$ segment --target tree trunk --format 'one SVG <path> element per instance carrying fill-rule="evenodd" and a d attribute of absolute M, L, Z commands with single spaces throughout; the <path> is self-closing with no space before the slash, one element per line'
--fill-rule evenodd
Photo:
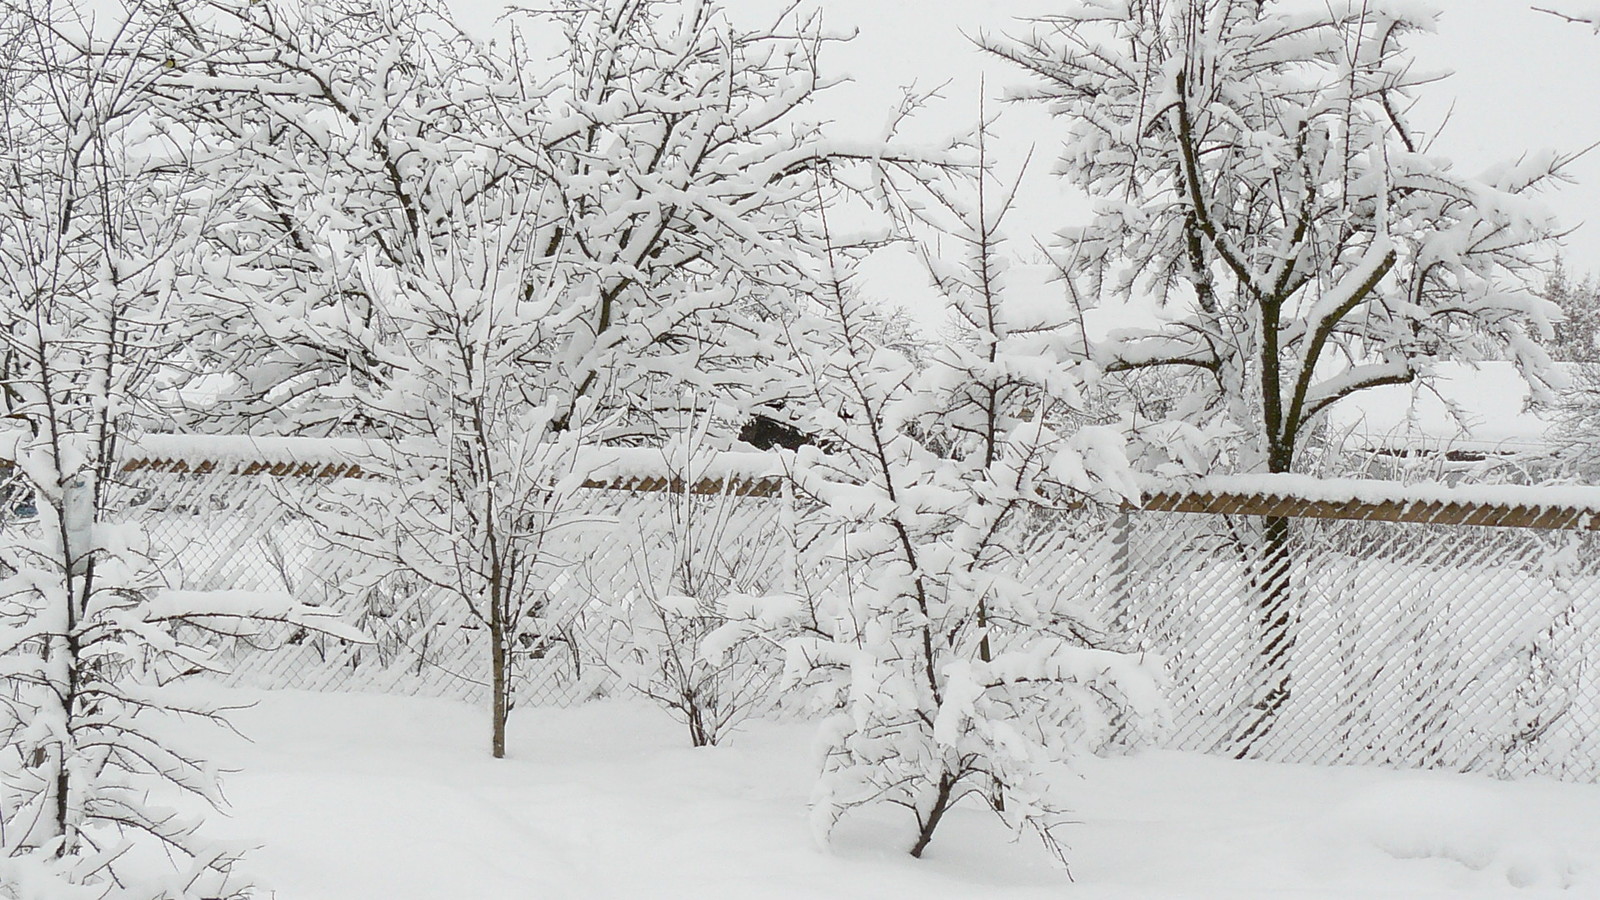
<path fill-rule="evenodd" d="M 64 637 L 62 644 L 65 668 L 65 683 L 58 686 L 60 705 L 62 732 L 58 737 L 53 784 L 53 805 L 54 831 L 52 836 L 63 839 L 55 855 L 63 858 L 77 851 L 77 838 L 71 817 L 72 771 L 68 758 L 74 723 L 79 685 L 78 658 L 79 654 L 74 626 Z M 69 593 L 68 604 L 74 602 Z"/>
<path fill-rule="evenodd" d="M 687 723 L 691 739 L 691 746 L 696 748 L 710 746 L 715 742 L 706 724 L 705 717 L 697 698 L 690 696 L 685 698 L 685 711 Z"/>
<path fill-rule="evenodd" d="M 491 645 L 492 693 L 492 756 L 496 759 L 504 759 L 506 743 L 506 726 L 509 710 L 507 686 L 508 678 L 508 648 L 498 601 L 492 610 L 489 630 Z"/>
<path fill-rule="evenodd" d="M 934 804 L 925 817 L 920 818 L 918 839 L 909 854 L 915 858 L 921 858 L 944 814 L 951 804 L 955 778 L 947 772 L 941 775 Z"/>
<path fill-rule="evenodd" d="M 1249 688 L 1253 699 L 1233 740 L 1232 751 L 1235 758 L 1245 758 L 1252 753 L 1267 734 L 1289 699 L 1291 691 L 1289 657 L 1295 641 L 1293 598 L 1290 574 L 1292 563 L 1292 518 L 1275 516 L 1263 518 L 1259 557 L 1252 562 L 1251 587 L 1255 595 L 1258 642 L 1256 667 Z M 1287 472 L 1291 469 L 1292 449 L 1274 448 L 1269 467 L 1273 473 Z"/>
<path fill-rule="evenodd" d="M 83 615 L 88 609 L 92 575 L 88 556 L 80 548 L 88 545 L 87 538 L 94 516 L 91 496 L 85 492 L 80 479 L 64 481 L 59 513 L 59 534 L 63 575 L 64 628 L 59 638 L 59 658 L 46 663 L 58 666 L 59 676 L 52 688 L 59 703 L 61 733 L 57 737 L 56 767 L 53 789 L 54 836 L 62 839 L 56 856 L 64 858 L 78 851 L 79 838 L 72 808 L 73 786 L 73 760 L 77 755 L 73 742 L 79 696 L 83 686 L 81 628 Z M 47 649 L 57 641 L 52 639 L 46 643 Z"/>

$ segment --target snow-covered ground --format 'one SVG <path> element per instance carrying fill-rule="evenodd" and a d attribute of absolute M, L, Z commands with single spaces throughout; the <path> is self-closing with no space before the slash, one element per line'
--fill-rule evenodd
<path fill-rule="evenodd" d="M 811 727 L 803 723 L 756 723 L 719 748 L 691 749 L 680 729 L 652 707 L 613 700 L 570 709 L 520 710 L 512 716 L 512 758 L 496 762 L 485 754 L 487 716 L 452 701 L 373 695 L 235 691 L 228 699 L 256 703 L 232 719 L 253 742 L 213 729 L 192 737 L 211 758 L 237 771 L 224 779 L 233 815 L 210 823 L 213 833 L 258 843 L 252 870 L 285 900 L 564 898 L 986 898 L 1376 898 L 1600 896 L 1600 786 L 1534 781 L 1507 783 L 1476 776 L 1249 763 L 1165 751 L 1097 761 L 1081 774 L 1071 852 L 1075 886 L 1028 843 L 1013 844 L 986 811 L 957 809 L 920 863 L 903 854 L 905 835 L 886 812 L 855 820 L 837 830 L 831 852 L 812 845 L 803 810 L 810 782 Z"/>

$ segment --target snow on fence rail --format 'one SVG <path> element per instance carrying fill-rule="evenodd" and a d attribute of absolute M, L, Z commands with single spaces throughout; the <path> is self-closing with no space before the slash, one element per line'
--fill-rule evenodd
<path fill-rule="evenodd" d="M 1183 482 L 1148 480 L 1142 502 L 1122 504 L 1122 511 L 1165 512 L 1449 525 L 1600 531 L 1600 487 L 1487 485 L 1452 487 L 1280 474 L 1204 477 Z M 175 435 L 149 435 L 136 444 L 121 468 L 123 473 L 220 474 L 320 480 L 377 477 L 362 467 L 361 457 L 374 451 L 368 442 L 352 440 L 305 440 L 293 438 L 219 437 L 191 440 Z M 710 468 L 699 466 L 694 480 L 658 472 L 663 460 L 657 451 L 626 448 L 594 448 L 590 458 L 595 474 L 585 482 L 586 487 L 736 496 L 773 497 L 783 495 L 785 478 L 765 453 L 721 453 Z"/>
<path fill-rule="evenodd" d="M 1025 578 L 1088 602 L 1125 647 L 1148 650 L 1164 660 L 1172 706 L 1171 746 L 1289 761 L 1376 763 L 1600 780 L 1600 577 L 1600 489 L 1493 486 L 1452 488 L 1281 476 L 1237 476 L 1149 486 L 1141 504 L 1114 508 L 1043 502 L 1013 524 Z M 357 443 L 163 437 L 141 443 L 122 469 L 128 504 L 162 546 L 174 586 L 288 589 L 305 600 L 337 606 L 379 641 L 365 648 L 286 629 L 270 652 L 250 645 L 234 648 L 234 680 L 266 687 L 393 690 L 473 698 L 487 681 L 475 627 L 439 612 L 440 599 L 422 585 L 394 582 L 359 593 L 359 560 L 325 545 L 284 499 L 316 493 L 339 479 L 366 477 Z M 743 593 L 827 590 L 850 576 L 828 565 L 828 535 L 811 532 L 770 455 L 729 453 L 689 479 L 672 473 L 656 451 L 595 451 L 586 511 L 616 523 L 607 540 L 581 539 L 562 550 L 572 563 L 520 637 L 519 695 L 524 703 L 570 703 L 617 688 L 604 658 L 607 622 L 592 612 L 606 597 L 624 594 L 658 571 L 675 521 L 668 498 L 691 498 L 718 521 L 718 553 Z M 1263 573 L 1278 572 L 1283 639 L 1264 668 Z M 1267 684 L 1284 688 L 1274 699 L 1270 726 L 1241 745 Z M 1268 560 L 1271 522 L 1289 522 L 1281 563 Z"/>

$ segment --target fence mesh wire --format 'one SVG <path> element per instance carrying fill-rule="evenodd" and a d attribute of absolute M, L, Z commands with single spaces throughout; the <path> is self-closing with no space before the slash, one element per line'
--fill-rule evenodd
<path fill-rule="evenodd" d="M 1494 507 L 1479 508 L 1465 525 L 1459 512 L 1395 517 L 1384 506 L 1367 519 L 1321 519 L 1326 503 L 1278 499 L 1269 516 L 1078 507 L 1038 509 L 1016 523 L 1021 577 L 1087 603 L 1122 646 L 1147 653 L 1163 667 L 1172 711 L 1166 742 L 1171 747 L 1292 762 L 1383 764 L 1600 781 L 1600 672 L 1600 555 L 1584 518 L 1561 528 L 1502 527 Z M 327 545 L 284 495 L 326 490 L 331 480 L 306 470 L 298 477 L 155 469 L 124 473 L 123 504 L 146 528 L 165 577 L 175 588 L 286 590 L 305 602 L 334 607 L 376 641 L 359 646 L 286 625 L 223 649 L 230 683 L 264 688 L 387 691 L 482 701 L 489 678 L 483 632 L 435 589 L 394 577 L 364 592 L 345 589 L 361 577 L 362 558 Z M 579 499 L 585 513 L 612 523 L 610 530 L 582 532 L 564 552 L 567 566 L 520 637 L 514 675 L 519 703 L 568 705 L 618 689 L 603 657 L 612 620 L 595 612 L 609 600 L 657 579 L 681 548 L 683 506 L 658 481 L 585 490 Z M 716 555 L 732 592 L 825 591 L 850 575 L 822 565 L 826 541 L 804 535 L 806 518 L 781 491 L 761 496 L 709 495 L 695 499 L 715 538 L 697 551 Z M 1507 525 L 1527 525 L 1527 510 L 1500 510 Z M 1286 540 L 1273 542 L 1273 521 L 1286 523 Z"/>
<path fill-rule="evenodd" d="M 1593 669 L 1599 647 L 1600 558 L 1592 532 L 1380 521 L 1292 519 L 1281 578 L 1262 578 L 1273 570 L 1261 517 L 1134 511 L 1106 519 L 1107 531 L 1071 548 L 1072 524 L 1040 535 L 1035 577 L 1093 597 L 1099 613 L 1164 662 L 1174 719 L 1167 739 L 1173 747 L 1293 762 L 1379 764 L 1493 772 L 1500 775 L 1546 774 L 1574 780 L 1600 780 L 1600 681 Z M 1243 740 L 1269 686 L 1286 685 L 1266 727 Z M 1267 611 L 1282 621 L 1288 640 L 1274 649 Z"/>

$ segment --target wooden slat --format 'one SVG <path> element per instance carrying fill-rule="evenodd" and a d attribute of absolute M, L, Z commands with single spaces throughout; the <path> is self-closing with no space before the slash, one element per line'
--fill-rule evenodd
<path fill-rule="evenodd" d="M 227 474 L 242 477 L 266 475 L 270 477 L 327 480 L 338 478 L 382 478 L 381 474 L 368 471 L 355 463 L 300 463 L 277 461 L 234 462 Z M 702 478 L 689 485 L 688 492 L 699 495 L 715 495 L 725 493 L 737 496 L 769 497 L 782 495 L 783 478 L 768 477 L 747 479 Z M 215 474 L 221 470 L 221 464 L 213 460 L 191 461 L 148 458 L 134 458 L 125 462 L 121 468 L 123 473 L 153 472 L 204 475 Z M 584 482 L 585 488 L 631 491 L 647 493 L 685 490 L 682 478 L 644 477 L 640 478 L 591 479 Z"/>

